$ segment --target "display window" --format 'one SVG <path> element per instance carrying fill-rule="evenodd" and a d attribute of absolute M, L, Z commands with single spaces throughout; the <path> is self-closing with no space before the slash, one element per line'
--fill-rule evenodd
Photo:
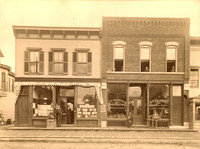
<path fill-rule="evenodd" d="M 125 84 L 118 84 L 114 83 L 112 84 L 108 84 L 108 114 L 108 118 L 126 118 L 126 113 L 127 109 L 126 104 L 127 104 L 126 99 L 126 93 L 127 85 Z"/>
<path fill-rule="evenodd" d="M 54 118 L 53 112 L 52 99 L 52 91 L 51 87 L 44 86 L 46 87 L 40 86 L 37 86 L 33 87 L 33 116 L 36 117 L 49 117 Z"/>
<path fill-rule="evenodd" d="M 95 92 L 95 88 L 93 87 L 80 87 L 79 85 L 78 90 L 77 107 L 77 118 L 97 118 L 98 113 L 97 110 L 97 98 Z"/>
<path fill-rule="evenodd" d="M 200 120 L 200 103 L 196 103 L 195 106 L 195 120 Z"/>
<path fill-rule="evenodd" d="M 155 109 L 158 114 L 159 114 L 159 118 L 164 119 L 169 119 L 169 85 L 163 84 L 152 84 L 150 85 L 149 94 L 150 98 L 149 103 L 149 108 L 150 112 L 149 110 L 150 115 L 152 115 Z"/>

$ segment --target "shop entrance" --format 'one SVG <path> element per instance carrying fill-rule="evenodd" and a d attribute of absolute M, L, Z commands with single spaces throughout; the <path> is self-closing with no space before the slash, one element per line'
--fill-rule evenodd
<path fill-rule="evenodd" d="M 132 120 L 132 124 L 135 125 L 144 125 L 144 100 L 141 96 L 141 98 L 128 98 L 130 99 L 129 110 L 130 115 L 131 113 Z"/>
<path fill-rule="evenodd" d="M 59 102 L 61 110 L 60 116 L 60 120 L 59 120 L 61 124 L 74 124 L 74 104 L 75 106 L 74 97 L 74 89 L 72 88 L 60 88 L 60 93 Z"/>
<path fill-rule="evenodd" d="M 146 98 L 146 85 L 144 84 L 130 84 L 129 87 L 129 116 L 131 117 L 132 121 L 132 125 L 144 125 L 145 123 L 146 112 L 145 108 Z"/>

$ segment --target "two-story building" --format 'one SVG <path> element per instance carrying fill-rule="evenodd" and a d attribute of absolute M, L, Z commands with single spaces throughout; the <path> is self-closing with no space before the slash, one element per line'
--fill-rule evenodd
<path fill-rule="evenodd" d="M 0 114 L 3 114 L 4 119 L 5 123 L 9 118 L 11 121 L 14 121 L 15 117 L 15 112 L 14 107 L 16 99 L 16 94 L 14 92 L 15 74 L 11 71 L 11 67 L 7 66 L 8 65 L 1 64 L 1 58 L 4 57 L 4 56 L 1 50 L 0 51 Z"/>
<path fill-rule="evenodd" d="M 188 102 L 189 78 L 189 58 L 190 38 L 189 34 L 190 26 L 190 20 L 187 18 L 140 18 L 104 17 L 102 25 L 102 78 L 104 102 L 107 108 L 102 114 L 102 120 L 109 126 L 125 126 L 129 116 L 131 116 L 133 121 L 133 126 L 150 126 L 150 120 L 154 110 L 156 110 L 159 116 L 158 126 L 168 126 L 171 128 L 175 128 L 179 127 L 184 128 L 189 128 Z"/>
<path fill-rule="evenodd" d="M 52 114 L 53 110 L 59 112 L 57 118 L 57 125 L 72 126 L 100 126 L 99 113 L 99 105 L 102 104 L 101 89 L 101 43 L 100 28 L 76 28 L 54 27 L 35 27 L 13 26 L 13 30 L 16 40 L 16 60 L 16 83 L 18 94 L 18 98 L 16 104 L 16 126 L 47 126 L 47 119 L 52 119 L 56 116 Z"/>

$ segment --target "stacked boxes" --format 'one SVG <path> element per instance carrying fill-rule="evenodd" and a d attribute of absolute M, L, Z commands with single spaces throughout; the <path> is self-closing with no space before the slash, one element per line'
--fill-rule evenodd
<path fill-rule="evenodd" d="M 77 118 L 97 118 L 97 110 L 94 105 L 85 104 L 83 105 L 78 105 L 77 112 Z"/>

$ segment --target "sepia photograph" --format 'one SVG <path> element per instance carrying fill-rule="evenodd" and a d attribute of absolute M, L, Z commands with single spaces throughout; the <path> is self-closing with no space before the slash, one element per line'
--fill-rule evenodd
<path fill-rule="evenodd" d="M 200 149 L 200 144 L 200 11 L 200 0 L 0 0 L 0 149 L 7 149 L 105 149 Z"/>

